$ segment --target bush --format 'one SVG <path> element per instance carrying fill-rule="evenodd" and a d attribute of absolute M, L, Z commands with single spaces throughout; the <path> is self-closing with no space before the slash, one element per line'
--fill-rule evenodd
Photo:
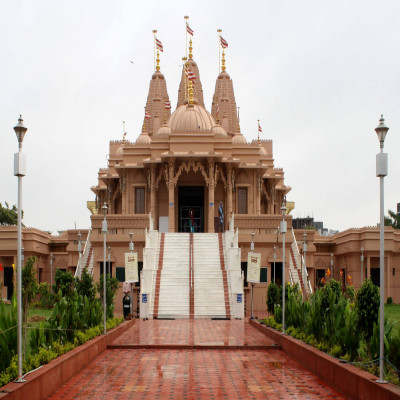
<path fill-rule="evenodd" d="M 379 289 L 376 285 L 374 285 L 370 279 L 366 279 L 363 283 L 361 287 L 358 291 L 356 297 L 356 310 L 358 318 L 358 328 L 363 334 L 366 339 L 367 343 L 369 343 L 371 337 L 372 337 L 374 324 L 378 324 L 379 302 L 380 304 Z"/>
<path fill-rule="evenodd" d="M 73 276 L 70 272 L 58 269 L 56 270 L 55 279 L 55 283 L 53 286 L 53 293 L 57 293 L 61 290 L 62 297 L 66 297 L 68 301 L 69 300 L 72 299 L 76 293 L 73 286 L 74 281 L 74 277 Z"/>
<path fill-rule="evenodd" d="M 93 280 L 93 277 L 89 274 L 86 268 L 84 268 L 82 272 L 80 280 L 79 278 L 75 278 L 74 285 L 76 290 L 79 295 L 86 296 L 90 302 L 95 300 L 96 290 Z"/>
<path fill-rule="evenodd" d="M 56 298 L 55 294 L 50 291 L 50 284 L 46 282 L 39 284 L 39 291 L 40 297 L 39 306 L 42 308 L 52 308 L 54 304 Z"/>
<path fill-rule="evenodd" d="M 3 333 L 0 334 L 0 371 L 4 370 L 9 366 L 14 355 L 17 351 L 17 327 L 18 323 L 17 316 L 17 307 L 16 292 L 14 291 L 11 301 L 11 306 L 8 310 L 2 300 L 0 298 L 0 329 Z"/>
<path fill-rule="evenodd" d="M 388 297 L 387 300 L 387 304 L 393 304 L 393 300 L 392 297 Z"/>
<path fill-rule="evenodd" d="M 275 304 L 279 304 L 279 300 L 278 298 L 280 291 L 278 286 L 274 283 L 270 283 L 267 290 L 267 298 L 266 302 L 268 311 L 271 315 L 274 311 Z"/>

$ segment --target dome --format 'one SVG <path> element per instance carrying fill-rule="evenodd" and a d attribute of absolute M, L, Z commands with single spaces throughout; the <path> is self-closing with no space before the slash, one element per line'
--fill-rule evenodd
<path fill-rule="evenodd" d="M 165 137 L 165 136 L 169 136 L 171 132 L 171 130 L 170 126 L 166 123 L 164 123 L 158 130 L 154 136 L 154 138 Z"/>
<path fill-rule="evenodd" d="M 239 133 L 235 135 L 232 139 L 232 143 L 235 144 L 245 144 L 247 143 L 245 138 L 244 137 L 241 133 Z"/>
<path fill-rule="evenodd" d="M 124 145 L 122 143 L 118 148 L 116 152 L 116 157 L 121 158 L 122 158 L 123 154 L 123 149 Z"/>
<path fill-rule="evenodd" d="M 151 144 L 151 140 L 147 132 L 142 132 L 139 136 L 136 141 L 136 144 L 146 145 Z"/>
<path fill-rule="evenodd" d="M 176 109 L 169 119 L 169 125 L 172 131 L 201 132 L 210 132 L 216 124 L 213 118 L 209 112 L 202 107 L 197 105 L 182 105 Z"/>
<path fill-rule="evenodd" d="M 227 134 L 225 130 L 224 130 L 220 124 L 216 124 L 213 128 L 212 130 L 215 135 L 226 136 L 227 136 Z"/>

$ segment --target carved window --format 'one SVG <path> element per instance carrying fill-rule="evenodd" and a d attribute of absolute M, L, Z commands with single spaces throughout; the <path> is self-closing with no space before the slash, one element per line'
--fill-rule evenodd
<path fill-rule="evenodd" d="M 247 214 L 247 188 L 245 187 L 239 187 L 238 190 L 238 214 Z"/>
<path fill-rule="evenodd" d="M 136 187 L 135 190 L 135 214 L 145 214 L 145 188 L 143 187 Z"/>

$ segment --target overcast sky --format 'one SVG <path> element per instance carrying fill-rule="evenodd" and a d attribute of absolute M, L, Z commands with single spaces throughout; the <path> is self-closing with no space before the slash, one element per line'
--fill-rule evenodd
<path fill-rule="evenodd" d="M 1 59 L 0 66 L 0 144 L 0 202 L 17 203 L 17 178 L 13 176 L 13 155 L 17 150 L 17 140 L 13 129 L 21 112 L 28 130 L 22 147 L 28 158 L 27 176 L 23 178 L 24 225 L 52 231 L 73 228 L 89 228 L 91 218 L 85 202 L 96 198 L 89 188 L 97 183 L 97 169 L 106 167 L 109 140 L 121 140 L 123 135 L 122 121 L 126 121 L 127 139 L 135 141 L 140 132 L 150 79 L 153 72 L 153 28 L 165 47 L 160 62 L 174 110 L 176 104 L 182 57 L 185 53 L 185 34 L 184 15 L 190 15 L 189 23 L 194 32 L 194 57 L 199 66 L 206 106 L 209 111 L 218 71 L 218 54 L 217 29 L 221 28 L 223 37 L 228 41 L 227 70 L 233 80 L 237 105 L 240 106 L 241 129 L 248 142 L 257 137 L 257 118 L 261 121 L 263 139 L 273 139 L 275 166 L 284 168 L 286 184 L 292 187 L 287 199 L 296 202 L 294 216 L 312 216 L 329 228 L 339 230 L 376 224 L 379 219 L 379 180 L 375 175 L 375 155 L 380 150 L 375 130 L 382 112 L 389 129 L 384 150 L 389 153 L 389 174 L 385 179 L 385 208 L 394 210 L 399 201 L 400 159 L 397 155 L 400 148 L 400 0 L 340 0 L 332 1 L 318 0 L 186 1 L 14 0 L 3 2 L 0 14 Z"/>

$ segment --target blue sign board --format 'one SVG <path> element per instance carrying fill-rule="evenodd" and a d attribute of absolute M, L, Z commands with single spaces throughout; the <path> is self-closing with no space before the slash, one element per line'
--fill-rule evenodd
<path fill-rule="evenodd" d="M 142 294 L 142 303 L 147 303 L 147 294 Z"/>
<path fill-rule="evenodd" d="M 242 294 L 237 294 L 237 303 L 242 303 Z"/>

